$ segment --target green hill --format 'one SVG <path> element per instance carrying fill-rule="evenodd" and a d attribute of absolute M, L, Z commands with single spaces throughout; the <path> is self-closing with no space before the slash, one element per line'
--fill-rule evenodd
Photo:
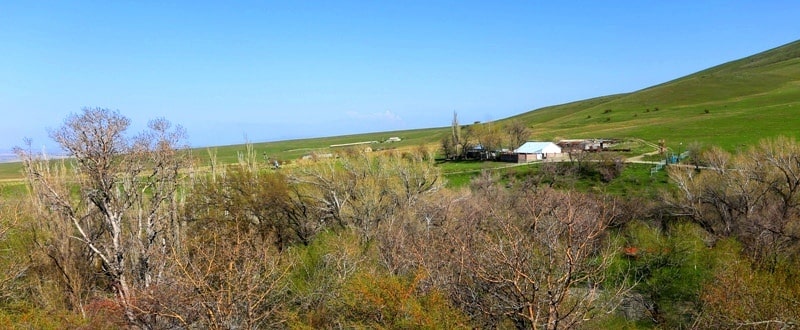
<path fill-rule="evenodd" d="M 512 117 L 525 121 L 534 128 L 536 136 L 542 139 L 592 137 L 637 137 L 653 141 L 665 139 L 669 145 L 695 141 L 718 145 L 735 150 L 738 146 L 751 144 L 762 138 L 783 135 L 793 136 L 800 122 L 800 76 L 800 40 L 792 43 L 755 55 L 698 72 L 694 74 L 632 93 L 608 96 L 540 109 Z"/>
<path fill-rule="evenodd" d="M 605 96 L 533 110 L 498 122 L 520 119 L 534 129 L 532 138 L 546 140 L 566 138 L 620 138 L 635 137 L 655 142 L 663 138 L 669 146 L 676 147 L 680 143 L 700 142 L 709 145 L 716 145 L 732 150 L 751 144 L 763 138 L 781 135 L 793 136 L 800 123 L 800 40 L 789 44 L 738 60 L 730 62 L 661 84 L 630 93 Z M 437 143 L 448 131 L 447 127 L 419 130 L 390 132 L 255 144 L 256 149 L 290 158 L 298 157 L 300 148 L 323 148 L 331 144 L 375 140 L 391 136 L 404 137 L 403 145 Z M 229 149 L 243 150 L 242 146 L 220 147 L 220 154 L 228 154 Z"/>
<path fill-rule="evenodd" d="M 639 138 L 655 142 L 663 138 L 672 147 L 697 141 L 709 145 L 717 145 L 730 150 L 754 143 L 762 138 L 783 135 L 794 137 L 800 124 L 800 40 L 789 44 L 738 60 L 730 62 L 661 84 L 630 93 L 605 96 L 533 110 L 498 122 L 520 119 L 533 129 L 533 139 L 551 140 L 565 138 Z M 311 152 L 329 153 L 331 145 L 370 141 L 382 141 L 392 136 L 400 136 L 404 141 L 390 144 L 374 144 L 372 148 L 391 148 L 438 143 L 449 131 L 448 123 L 442 123 L 443 127 L 435 128 L 260 143 L 253 144 L 256 154 L 279 159 L 295 159 Z M 244 145 L 213 147 L 220 163 L 236 162 L 238 153 L 246 149 Z M 19 164 L 0 164 L 0 178 L 14 177 L 19 171 Z M 194 153 L 207 159 L 205 148 L 197 148 Z"/>

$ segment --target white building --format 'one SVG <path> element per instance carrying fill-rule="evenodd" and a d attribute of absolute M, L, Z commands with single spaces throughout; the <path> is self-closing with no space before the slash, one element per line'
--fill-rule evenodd
<path fill-rule="evenodd" d="M 518 162 L 528 162 L 536 160 L 541 160 L 561 154 L 561 148 L 553 142 L 541 142 L 529 141 L 513 151 L 514 153 L 518 155 Z"/>

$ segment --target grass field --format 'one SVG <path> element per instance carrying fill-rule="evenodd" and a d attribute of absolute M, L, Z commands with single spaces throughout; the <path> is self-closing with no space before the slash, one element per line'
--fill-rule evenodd
<path fill-rule="evenodd" d="M 595 178 L 580 177 L 571 188 L 582 191 L 607 193 L 612 195 L 627 196 L 635 196 L 651 198 L 657 198 L 659 191 L 663 191 L 669 184 L 667 173 L 663 170 L 651 175 L 650 171 L 653 166 L 646 164 L 628 164 L 619 176 L 609 182 L 603 182 Z M 452 188 L 463 187 L 469 184 L 471 180 L 479 176 L 482 171 L 488 171 L 496 175 L 507 183 L 512 180 L 521 181 L 537 174 L 542 163 L 529 163 L 516 166 L 502 166 L 490 168 L 485 167 L 481 168 L 476 167 L 472 170 L 456 171 L 450 172 L 442 171 L 448 187 Z"/>
<path fill-rule="evenodd" d="M 14 181 L 22 179 L 22 167 L 21 163 L 0 163 L 0 183 L 10 181 Z"/>
<path fill-rule="evenodd" d="M 385 132 L 329 137 L 280 141 L 274 142 L 251 143 L 255 153 L 261 157 L 265 156 L 273 159 L 284 160 L 294 160 L 311 153 L 331 153 L 343 147 L 331 147 L 331 145 L 354 143 L 372 141 L 380 142 L 366 145 L 375 150 L 405 148 L 426 145 L 439 140 L 448 132 L 448 128 L 431 128 L 425 129 Z M 194 156 L 205 162 L 209 159 L 209 152 L 215 153 L 219 163 L 235 163 L 238 159 L 238 154 L 246 152 L 246 144 L 202 148 L 193 149 Z M 387 139 L 394 136 L 402 138 L 400 142 L 381 143 Z"/>

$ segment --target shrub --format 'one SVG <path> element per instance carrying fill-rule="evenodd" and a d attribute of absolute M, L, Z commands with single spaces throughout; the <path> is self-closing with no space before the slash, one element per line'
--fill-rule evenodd
<path fill-rule="evenodd" d="M 648 314 L 639 316 L 649 318 L 651 322 L 670 328 L 689 327 L 701 306 L 700 297 L 702 288 L 711 278 L 716 259 L 706 247 L 704 241 L 704 232 L 697 225 L 680 223 L 672 225 L 665 232 L 642 222 L 631 222 L 624 231 L 623 240 L 625 245 L 621 252 L 624 256 L 612 267 L 612 271 L 619 272 L 630 271 L 632 275 L 623 279 L 635 282 L 634 292 L 642 295 Z M 621 278 L 619 275 L 611 278 Z"/>
<path fill-rule="evenodd" d="M 718 328 L 765 328 L 780 329 L 796 327 L 800 321 L 800 301 L 796 298 L 800 297 L 800 276 L 795 265 L 788 264 L 771 271 L 761 270 L 742 254 L 738 244 L 729 239 L 715 248 L 724 252 L 722 259 L 713 276 L 713 281 L 707 282 L 703 289 L 701 298 L 704 312 L 699 321 L 700 326 Z"/>

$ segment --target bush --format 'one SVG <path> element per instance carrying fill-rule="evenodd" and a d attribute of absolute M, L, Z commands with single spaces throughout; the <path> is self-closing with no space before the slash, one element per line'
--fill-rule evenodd
<path fill-rule="evenodd" d="M 700 296 L 704 285 L 712 278 L 716 258 L 704 244 L 705 234 L 697 225 L 681 223 L 674 224 L 665 231 L 650 226 L 642 222 L 631 222 L 624 231 L 623 238 L 625 246 L 621 252 L 625 256 L 617 260 L 611 272 L 632 273 L 623 280 L 635 282 L 634 292 L 642 295 L 647 309 L 647 315 L 641 315 L 656 324 L 669 328 L 689 327 L 701 306 Z M 621 276 L 611 276 L 619 280 Z"/>
<path fill-rule="evenodd" d="M 800 323 L 800 274 L 796 265 L 786 264 L 772 271 L 761 270 L 742 254 L 740 245 L 729 239 L 717 245 L 716 249 L 721 252 L 720 262 L 711 280 L 704 285 L 701 297 L 704 312 L 699 324 L 706 327 L 737 328 L 794 328 Z"/>

